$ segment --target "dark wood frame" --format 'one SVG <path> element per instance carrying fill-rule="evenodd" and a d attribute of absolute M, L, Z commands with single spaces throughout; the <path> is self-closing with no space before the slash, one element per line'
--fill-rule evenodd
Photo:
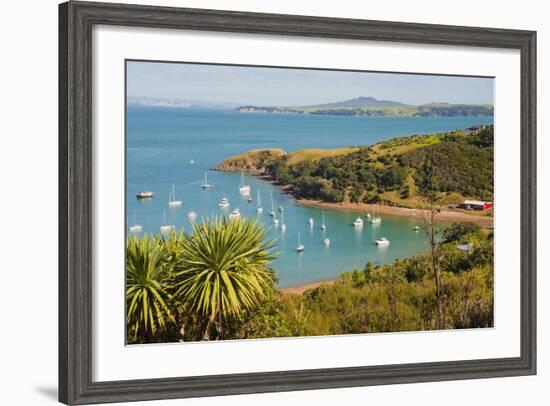
<path fill-rule="evenodd" d="M 536 374 L 536 32 L 528 31 L 404 23 L 268 14 L 99 3 L 69 2 L 59 5 L 59 401 L 68 404 L 80 404 L 238 394 L 449 380 L 527 375 Z M 92 382 L 91 300 L 92 296 L 92 147 L 91 104 L 92 28 L 94 24 L 267 34 L 314 37 L 518 49 L 521 55 L 521 351 L 518 358 L 485 359 L 461 361 L 256 373 L 195 377 L 103 382 Z"/>

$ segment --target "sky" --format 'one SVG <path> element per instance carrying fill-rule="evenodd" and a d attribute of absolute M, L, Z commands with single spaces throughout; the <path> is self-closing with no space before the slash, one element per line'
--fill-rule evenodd
<path fill-rule="evenodd" d="M 127 94 L 131 97 L 144 97 L 177 99 L 270 106 L 296 106 L 335 102 L 364 96 L 416 105 L 435 102 L 445 102 L 459 104 L 493 104 L 494 90 L 494 80 L 489 78 L 409 74 L 395 74 L 372 72 L 353 72 L 322 70 L 294 69 L 175 63 L 140 62 L 128 61 L 127 66 Z"/>

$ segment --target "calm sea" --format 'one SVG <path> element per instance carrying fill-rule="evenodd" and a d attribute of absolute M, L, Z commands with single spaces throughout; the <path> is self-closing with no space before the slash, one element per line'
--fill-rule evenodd
<path fill-rule="evenodd" d="M 229 156 L 257 148 L 281 148 L 287 151 L 309 147 L 330 148 L 345 146 L 368 145 L 397 136 L 461 129 L 476 124 L 492 124 L 493 117 L 446 118 L 405 118 L 314 116 L 259 114 L 246 114 L 229 111 L 130 107 L 127 113 L 127 219 L 129 225 L 140 224 L 146 233 L 158 233 L 163 222 L 190 230 L 190 223 L 186 213 L 196 211 L 198 222 L 203 217 L 227 213 L 238 207 L 242 216 L 257 217 L 270 228 L 269 233 L 278 240 L 279 257 L 273 265 L 282 287 L 337 277 L 341 272 L 363 267 L 366 262 L 385 263 L 417 254 L 427 249 L 423 233 L 412 230 L 421 221 L 385 215 L 380 225 L 371 225 L 367 220 L 361 229 L 355 229 L 351 224 L 358 214 L 338 211 L 324 211 L 326 231 L 320 229 L 322 210 L 295 205 L 291 197 L 280 192 L 268 183 L 251 176 L 245 176 L 245 183 L 251 186 L 254 202 L 250 203 L 238 193 L 240 175 L 209 170 Z M 273 226 L 269 213 L 272 194 L 275 210 L 284 207 L 284 221 L 288 227 L 284 233 Z M 180 208 L 168 208 L 168 202 L 172 184 L 175 184 L 176 198 L 183 202 Z M 137 200 L 135 196 L 145 185 L 156 194 L 152 200 Z M 388 247 L 379 247 L 373 243 L 378 237 L 386 237 L 391 241 Z M 217 204 L 226 196 L 231 204 L 228 211 L 222 212 Z M 256 197 L 259 190 L 264 211 L 261 216 L 256 213 Z M 206 190 L 201 188 L 206 170 L 213 188 Z M 299 235 L 306 250 L 298 255 L 295 250 Z M 325 247 L 322 242 L 328 236 L 331 246 Z M 314 226 L 307 224 L 309 218 L 314 218 Z"/>

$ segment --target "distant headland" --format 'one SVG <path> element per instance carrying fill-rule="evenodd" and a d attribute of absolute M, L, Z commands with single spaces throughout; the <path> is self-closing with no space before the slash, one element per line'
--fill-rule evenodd
<path fill-rule="evenodd" d="M 321 115 L 358 116 L 423 117 L 461 117 L 484 116 L 493 116 L 494 110 L 493 105 L 481 104 L 465 104 L 433 103 L 418 105 L 405 104 L 400 102 L 387 100 L 380 100 L 373 97 L 359 97 L 351 99 L 332 103 L 303 106 L 267 106 L 243 105 L 236 108 L 236 111 L 244 113 L 300 114 Z"/>

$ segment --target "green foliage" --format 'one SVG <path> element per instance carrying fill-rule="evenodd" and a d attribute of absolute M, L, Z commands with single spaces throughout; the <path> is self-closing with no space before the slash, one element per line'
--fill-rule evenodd
<path fill-rule="evenodd" d="M 397 191 L 400 199 L 409 199 L 413 195 L 416 185 L 421 193 L 430 190 L 434 198 L 439 194 L 455 192 L 463 196 L 489 200 L 493 199 L 493 126 L 488 126 L 476 134 L 465 135 L 458 131 L 437 135 L 400 137 L 378 144 L 378 152 L 370 148 L 362 147 L 351 153 L 314 160 L 305 160 L 292 164 L 286 156 L 277 159 L 268 165 L 266 171 L 274 179 L 284 185 L 290 186 L 290 190 L 296 197 L 331 202 L 371 202 L 381 200 L 380 195 L 386 192 Z"/>
<path fill-rule="evenodd" d="M 149 340 L 160 330 L 164 329 L 169 322 L 174 322 L 174 317 L 170 307 L 171 295 L 171 274 L 165 265 L 169 252 L 167 245 L 158 237 L 146 235 L 141 239 L 130 237 L 127 242 L 126 269 L 126 290 L 128 335 L 131 340 L 136 340 L 139 334 Z M 177 235 L 170 238 L 177 239 Z"/>
<path fill-rule="evenodd" d="M 467 235 L 477 233 L 481 231 L 481 227 L 477 224 L 473 223 L 453 223 L 450 227 L 446 228 L 443 233 L 443 238 L 445 242 L 462 242 Z"/>
<path fill-rule="evenodd" d="M 425 254 L 391 264 L 375 266 L 368 261 L 363 271 L 357 270 L 343 274 L 341 279 L 331 285 L 326 284 L 306 292 L 297 300 L 288 304 L 287 313 L 298 310 L 308 315 L 303 321 L 302 329 L 306 335 L 319 335 L 428 330 L 437 328 L 435 296 L 435 285 L 429 264 L 430 260 L 429 254 Z M 455 242 L 444 244 L 442 267 L 443 296 L 446 310 L 446 328 L 474 328 L 489 327 L 493 325 L 493 247 L 491 234 L 475 233 L 467 236 L 469 240 L 475 241 L 473 249 L 469 254 L 458 250 Z"/>
<path fill-rule="evenodd" d="M 175 296 L 188 304 L 188 311 L 202 315 L 218 322 L 217 331 L 221 335 L 222 319 L 232 316 L 238 316 L 243 311 L 255 307 L 274 286 L 274 272 L 267 267 L 274 258 L 273 252 L 274 241 L 266 241 L 265 229 L 253 219 L 228 220 L 224 217 L 192 227 L 194 231 L 182 241 L 182 256 L 179 270 L 175 273 L 177 289 Z"/>
<path fill-rule="evenodd" d="M 401 161 L 414 170 L 414 180 L 417 185 L 424 185 L 429 181 L 431 190 L 435 192 L 457 192 L 465 196 L 477 197 L 483 200 L 493 200 L 493 183 L 494 171 L 493 152 L 492 148 L 481 148 L 465 142 L 442 142 L 406 153 Z M 434 168 L 430 171 L 426 170 L 426 161 Z"/>
<path fill-rule="evenodd" d="M 194 228 L 191 234 L 174 233 L 167 238 L 146 235 L 141 239 L 130 237 L 127 243 L 127 277 L 128 343 L 191 341 L 210 339 L 236 339 L 429 330 L 438 328 L 436 290 L 429 253 L 377 266 L 368 261 L 363 269 L 342 274 L 342 278 L 331 284 L 326 283 L 300 294 L 282 294 L 275 290 L 275 277 L 269 266 L 274 257 L 273 242 L 265 240 L 265 229 L 253 221 L 214 219 Z M 493 234 L 467 224 L 455 224 L 442 232 L 441 258 L 442 294 L 445 310 L 445 328 L 479 328 L 493 326 Z M 459 243 L 468 243 L 472 248 L 466 252 L 456 248 Z"/>

